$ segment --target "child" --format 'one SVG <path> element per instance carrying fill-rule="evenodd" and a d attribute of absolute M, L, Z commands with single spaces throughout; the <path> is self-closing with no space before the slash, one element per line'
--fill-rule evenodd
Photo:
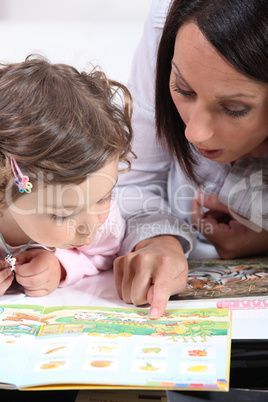
<path fill-rule="evenodd" d="M 93 275 L 112 266 L 113 259 L 120 248 L 125 226 L 115 202 L 110 199 L 117 180 L 118 166 L 120 160 L 130 166 L 128 155 L 131 151 L 132 130 L 130 125 L 131 113 L 131 98 L 127 89 L 117 82 L 108 80 L 104 73 L 96 70 L 80 73 L 73 67 L 62 64 L 52 64 L 38 56 L 30 56 L 23 62 L 3 66 L 0 70 L 0 237 L 0 295 L 4 294 L 15 279 L 29 296 L 43 296 L 62 286 L 76 282 L 86 275 Z"/>

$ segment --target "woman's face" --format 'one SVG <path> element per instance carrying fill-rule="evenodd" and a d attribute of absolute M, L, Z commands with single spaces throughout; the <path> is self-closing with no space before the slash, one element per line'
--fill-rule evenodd
<path fill-rule="evenodd" d="M 221 57 L 203 35 L 195 23 L 189 23 L 182 26 L 177 35 L 175 44 L 170 81 L 170 92 L 175 105 L 186 126 L 185 135 L 188 141 L 196 146 L 200 153 L 205 157 L 221 163 L 233 162 L 243 157 L 259 157 L 268 152 L 268 85 L 252 80 L 238 72 Z"/>

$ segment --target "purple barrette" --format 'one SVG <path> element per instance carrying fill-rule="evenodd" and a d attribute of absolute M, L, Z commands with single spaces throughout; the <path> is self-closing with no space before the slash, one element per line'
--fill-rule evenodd
<path fill-rule="evenodd" d="M 20 170 L 16 161 L 14 158 L 10 158 L 11 166 L 15 179 L 14 178 L 15 183 L 18 187 L 18 190 L 22 193 L 26 192 L 27 193 L 31 193 L 32 185 L 33 184 L 29 181 L 29 177 L 25 175 L 22 174 L 21 170 Z M 18 175 L 17 177 L 16 171 L 17 171 Z"/>

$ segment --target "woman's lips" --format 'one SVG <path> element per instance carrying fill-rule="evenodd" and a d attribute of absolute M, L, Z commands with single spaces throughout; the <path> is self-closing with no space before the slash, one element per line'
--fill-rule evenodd
<path fill-rule="evenodd" d="M 198 147 L 199 152 L 205 157 L 209 159 L 216 159 L 220 157 L 223 153 L 223 150 L 213 150 L 199 149 Z"/>

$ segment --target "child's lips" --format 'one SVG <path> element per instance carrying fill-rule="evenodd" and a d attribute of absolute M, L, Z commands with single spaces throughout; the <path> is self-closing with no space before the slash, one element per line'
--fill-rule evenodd
<path fill-rule="evenodd" d="M 80 244 L 71 244 L 71 247 L 75 248 L 80 247 L 88 246 L 90 243 L 86 242 L 88 243 Z"/>

